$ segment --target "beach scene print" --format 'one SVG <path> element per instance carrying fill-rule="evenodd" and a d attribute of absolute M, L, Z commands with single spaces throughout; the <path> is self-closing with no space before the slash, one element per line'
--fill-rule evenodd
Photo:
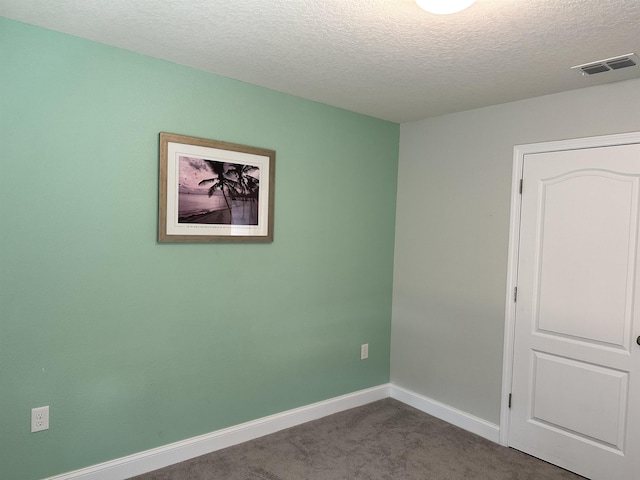
<path fill-rule="evenodd" d="M 187 224 L 254 225 L 258 225 L 259 186 L 260 170 L 258 166 L 247 164 L 235 164 L 193 157 L 179 156 L 178 223 Z"/>

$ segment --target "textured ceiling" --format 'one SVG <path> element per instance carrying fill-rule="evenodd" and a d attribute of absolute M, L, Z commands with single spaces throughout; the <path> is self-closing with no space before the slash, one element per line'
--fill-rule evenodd
<path fill-rule="evenodd" d="M 21 21 L 167 60 L 368 115 L 397 122 L 405 122 L 463 110 L 636 77 L 640 77 L 640 66 L 614 72 L 583 77 L 569 68 L 574 65 L 634 52 L 640 53 L 640 0 L 480 0 L 466 11 L 453 15 L 438 16 L 426 13 L 409 0 L 0 0 L 0 15 Z"/>

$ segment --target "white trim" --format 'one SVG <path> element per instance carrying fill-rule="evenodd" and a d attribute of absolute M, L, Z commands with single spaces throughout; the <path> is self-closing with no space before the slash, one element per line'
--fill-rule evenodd
<path fill-rule="evenodd" d="M 517 151 L 523 155 L 528 154 L 572 150 L 599 147 L 634 144 L 640 143 L 640 132 L 629 132 L 627 133 L 615 134 L 553 141 L 519 145 L 514 147 L 514 153 Z"/>
<path fill-rule="evenodd" d="M 499 426 L 465 412 L 432 399 L 391 384 L 390 391 L 390 396 L 395 399 L 442 420 L 497 443 L 500 436 L 500 430 Z"/>
<path fill-rule="evenodd" d="M 47 480 L 109 480 L 124 479 L 161 468 L 224 448 L 264 436 L 288 428 L 346 410 L 390 397 L 390 384 L 385 384 L 287 411 L 167 445 L 82 469 L 48 478 Z"/>
<path fill-rule="evenodd" d="M 504 340 L 502 390 L 499 443 L 508 447 L 508 442 L 510 415 L 508 404 L 508 398 L 512 384 L 512 374 L 516 308 L 513 299 L 514 289 L 517 285 L 521 197 L 519 190 L 525 155 L 529 154 L 621 145 L 635 144 L 640 143 L 640 132 L 626 133 L 538 143 L 514 146 L 509 241 Z"/>
<path fill-rule="evenodd" d="M 521 208 L 520 181 L 522 177 L 522 172 L 524 152 L 522 146 L 515 146 L 514 150 L 511 199 L 509 240 L 508 255 L 507 286 L 505 305 L 505 325 L 503 345 L 503 362 L 500 417 L 500 434 L 499 443 L 504 446 L 508 446 L 508 437 L 510 414 L 508 403 L 508 398 L 511 391 L 512 379 L 513 352 L 515 325 L 515 306 L 514 295 L 517 284 L 519 235 L 520 216 Z"/>
<path fill-rule="evenodd" d="M 390 397 L 440 419 L 497 443 L 501 432 L 498 426 L 462 411 L 392 384 L 385 384 L 337 397 L 269 416 L 160 447 L 74 471 L 51 477 L 44 480 L 119 480 L 149 472 L 202 455 L 258 438 L 288 428 L 353 408 Z"/>

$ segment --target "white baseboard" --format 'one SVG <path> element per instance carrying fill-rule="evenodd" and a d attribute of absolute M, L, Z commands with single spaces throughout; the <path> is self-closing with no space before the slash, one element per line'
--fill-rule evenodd
<path fill-rule="evenodd" d="M 386 398 L 390 397 L 390 384 L 385 384 L 287 411 L 224 429 L 142 452 L 82 469 L 51 477 L 45 480 L 109 480 L 124 479 L 161 468 L 202 455 L 267 435 L 294 426 Z"/>
<path fill-rule="evenodd" d="M 432 399 L 391 384 L 390 387 L 390 397 L 440 419 L 499 444 L 500 430 L 499 426 L 465 412 L 452 407 Z"/>
<path fill-rule="evenodd" d="M 235 445 L 336 413 L 390 397 L 440 419 L 495 442 L 499 442 L 499 426 L 439 402 L 391 384 L 385 384 L 273 415 L 135 454 L 82 469 L 51 477 L 44 480 L 121 480 L 155 470 L 202 455 Z"/>

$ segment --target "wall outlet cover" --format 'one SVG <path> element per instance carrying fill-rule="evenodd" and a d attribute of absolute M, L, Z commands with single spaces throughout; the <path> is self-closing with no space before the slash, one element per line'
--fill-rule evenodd
<path fill-rule="evenodd" d="M 33 408 L 31 411 L 31 433 L 49 429 L 49 406 L 45 406 L 43 407 Z"/>

